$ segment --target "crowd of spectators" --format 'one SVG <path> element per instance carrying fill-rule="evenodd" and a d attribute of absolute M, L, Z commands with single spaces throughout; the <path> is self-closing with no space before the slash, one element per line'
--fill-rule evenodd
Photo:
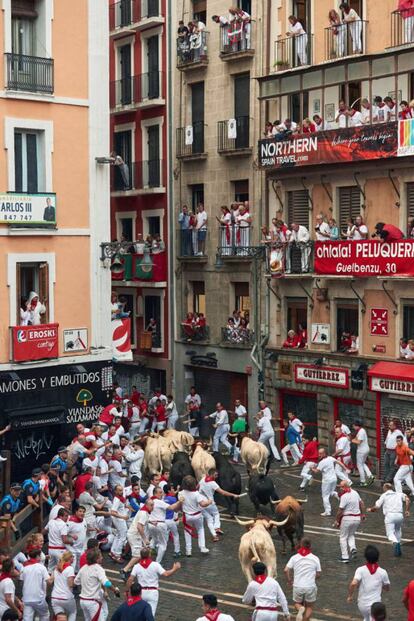
<path fill-rule="evenodd" d="M 177 53 L 182 63 L 189 62 L 193 62 L 199 60 L 205 52 L 206 42 L 205 32 L 206 26 L 200 19 L 194 19 L 186 25 L 183 20 L 179 20 L 179 25 L 177 31 Z"/>
<path fill-rule="evenodd" d="M 221 27 L 221 38 L 223 51 L 237 51 L 251 49 L 251 17 L 249 13 L 238 7 L 229 7 L 227 15 L 213 15 L 212 20 Z"/>
<path fill-rule="evenodd" d="M 149 234 L 144 238 L 143 233 L 138 233 L 136 241 L 129 240 L 123 235 L 121 236 L 119 253 L 120 255 L 129 254 L 138 254 L 142 255 L 147 252 L 153 254 L 161 253 L 165 251 L 165 243 L 159 234 L 155 234 L 153 235 Z M 117 238 L 112 242 L 118 243 Z"/>
<path fill-rule="evenodd" d="M 184 336 L 188 342 L 195 340 L 204 340 L 207 336 L 207 326 L 205 314 L 201 312 L 188 312 L 183 322 L 181 322 L 182 327 Z"/>
<path fill-rule="evenodd" d="M 232 314 L 228 319 L 226 328 L 225 329 L 225 341 L 235 344 L 241 344 L 250 342 L 250 320 L 249 311 L 244 311 L 243 313 L 239 310 L 234 310 Z"/>
<path fill-rule="evenodd" d="M 178 223 L 181 233 L 181 256 L 201 256 L 205 255 L 205 245 L 207 234 L 207 230 L 208 216 L 203 204 L 199 202 L 195 212 L 189 209 L 187 205 L 183 205 L 180 211 L 178 219 Z"/>
<path fill-rule="evenodd" d="M 230 207 L 224 206 L 220 207 L 221 212 L 220 217 L 216 216 L 220 226 L 220 246 L 222 255 L 232 254 L 232 247 L 246 247 L 250 246 L 250 236 L 252 220 L 250 209 L 249 200 L 242 202 L 233 202 Z"/>

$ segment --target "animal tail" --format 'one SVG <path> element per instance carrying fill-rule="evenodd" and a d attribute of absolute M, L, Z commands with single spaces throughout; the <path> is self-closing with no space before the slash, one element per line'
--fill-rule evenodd
<path fill-rule="evenodd" d="M 157 449 L 158 457 L 158 458 L 160 470 L 159 470 L 161 474 L 163 471 L 163 466 L 161 454 L 161 446 L 159 440 L 158 443 Z"/>
<path fill-rule="evenodd" d="M 253 564 L 260 561 L 260 558 L 258 554 L 253 541 L 251 543 L 251 547 L 253 554 L 253 558 L 252 556 L 251 563 Z"/>

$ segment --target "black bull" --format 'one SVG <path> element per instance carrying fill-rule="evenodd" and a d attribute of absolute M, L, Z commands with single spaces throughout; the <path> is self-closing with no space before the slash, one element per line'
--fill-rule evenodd
<path fill-rule="evenodd" d="M 214 452 L 213 456 L 215 460 L 218 474 L 217 482 L 221 489 L 238 495 L 241 493 L 242 485 L 240 473 L 233 467 L 223 455 L 218 452 Z M 239 514 L 239 500 L 229 497 L 223 497 L 229 512 L 232 517 Z"/>
<path fill-rule="evenodd" d="M 174 455 L 172 461 L 172 465 L 170 471 L 170 481 L 174 488 L 182 485 L 182 481 L 185 476 L 190 475 L 194 477 L 194 471 L 191 465 L 189 457 L 187 453 L 182 451 L 177 451 Z"/>
<path fill-rule="evenodd" d="M 270 504 L 271 506 L 272 512 L 274 512 L 274 503 L 280 499 L 277 493 L 273 482 L 270 476 L 263 474 L 253 474 L 255 475 L 250 475 L 248 483 L 248 493 L 251 501 L 255 508 L 256 513 L 260 513 L 260 507 Z"/>

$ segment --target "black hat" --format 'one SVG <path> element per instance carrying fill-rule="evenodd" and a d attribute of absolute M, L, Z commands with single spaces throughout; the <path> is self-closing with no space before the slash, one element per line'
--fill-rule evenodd
<path fill-rule="evenodd" d="M 18 483 L 12 483 L 10 486 L 10 490 L 19 490 L 21 489 L 21 485 Z"/>
<path fill-rule="evenodd" d="M 37 476 L 41 475 L 42 471 L 41 468 L 34 468 L 32 471 L 32 476 Z"/>
<path fill-rule="evenodd" d="M 66 446 L 63 446 L 59 447 L 57 452 L 60 453 L 69 451 L 68 450 L 68 448 Z"/>

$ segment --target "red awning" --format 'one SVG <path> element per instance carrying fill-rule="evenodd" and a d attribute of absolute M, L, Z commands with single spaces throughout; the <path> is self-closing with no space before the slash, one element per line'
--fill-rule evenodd
<path fill-rule="evenodd" d="M 368 376 L 389 379 L 414 381 L 414 363 L 412 364 L 395 362 L 378 362 L 371 367 L 368 372 Z"/>

